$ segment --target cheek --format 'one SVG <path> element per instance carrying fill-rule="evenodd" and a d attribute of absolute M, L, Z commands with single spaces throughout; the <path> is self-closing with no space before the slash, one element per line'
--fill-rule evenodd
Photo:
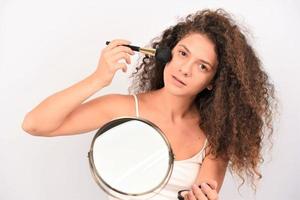
<path fill-rule="evenodd" d="M 170 62 L 168 63 L 167 63 L 165 67 L 163 72 L 164 76 L 165 77 L 169 75 L 174 71 L 174 67 L 173 67 L 171 62 Z"/>
<path fill-rule="evenodd" d="M 163 74 L 163 78 L 164 84 L 165 86 L 167 82 L 168 83 L 172 82 L 172 76 L 170 76 L 176 72 L 176 67 L 173 65 L 172 64 L 170 61 L 169 63 L 167 63 L 164 69 Z"/>
<path fill-rule="evenodd" d="M 198 81 L 194 83 L 193 86 L 194 86 L 193 89 L 196 93 L 200 92 L 206 87 L 206 83 L 203 81 Z"/>
<path fill-rule="evenodd" d="M 194 81 L 193 82 L 193 87 L 195 91 L 201 91 L 207 87 L 210 83 L 212 79 L 211 76 L 207 77 L 208 76 L 199 76 L 199 78 Z"/>
<path fill-rule="evenodd" d="M 167 64 L 166 65 L 163 71 L 163 75 L 164 83 L 168 78 L 168 74 L 170 74 L 169 70 L 170 71 L 169 63 Z"/>
<path fill-rule="evenodd" d="M 183 65 L 186 61 L 183 59 L 178 58 L 180 57 L 174 56 L 170 62 L 170 64 L 174 67 L 172 68 L 177 67 Z"/>
<path fill-rule="evenodd" d="M 173 56 L 170 62 L 166 64 L 166 68 L 167 67 L 171 70 L 173 71 L 178 69 L 179 67 L 180 66 L 184 64 L 182 63 L 184 63 L 182 59 L 178 58 L 178 57 L 173 55 Z"/>

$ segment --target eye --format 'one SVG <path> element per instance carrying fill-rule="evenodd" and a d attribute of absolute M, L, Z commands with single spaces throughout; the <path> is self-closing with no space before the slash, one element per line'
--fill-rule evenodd
<path fill-rule="evenodd" d="M 206 65 L 202 64 L 200 64 L 199 67 L 200 71 L 208 71 L 208 69 Z"/>
<path fill-rule="evenodd" d="M 185 57 L 187 54 L 186 52 L 180 50 L 178 51 L 180 55 Z"/>

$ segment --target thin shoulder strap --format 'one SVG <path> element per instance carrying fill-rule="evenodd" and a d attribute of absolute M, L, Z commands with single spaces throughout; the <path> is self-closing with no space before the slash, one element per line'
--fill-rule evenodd
<path fill-rule="evenodd" d="M 206 149 L 208 141 L 206 137 L 203 147 L 202 154 L 202 162 L 206 156 Z"/>
<path fill-rule="evenodd" d="M 139 110 L 138 103 L 138 99 L 136 94 L 133 94 L 135 101 L 135 107 L 136 113 L 136 117 L 139 117 Z"/>
<path fill-rule="evenodd" d="M 207 139 L 206 137 L 203 147 L 205 149 L 206 148 L 208 140 Z"/>

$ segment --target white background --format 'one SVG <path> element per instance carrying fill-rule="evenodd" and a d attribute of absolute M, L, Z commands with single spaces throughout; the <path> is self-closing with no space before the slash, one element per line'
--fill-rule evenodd
<path fill-rule="evenodd" d="M 272 151 L 266 153 L 266 161 L 262 167 L 263 178 L 255 195 L 248 186 L 243 186 L 239 193 L 237 189 L 238 183 L 228 172 L 221 191 L 221 199 L 231 200 L 238 199 L 280 200 L 285 199 L 293 200 L 300 199 L 299 188 L 300 167 L 299 130 L 300 116 L 299 67 L 300 3 L 296 1 L 213 1 L 209 0 L 181 1 L 168 0 L 160 1 L 116 1 L 50 0 L 46 1 L 36 0 L 8 0 L 0 2 L 0 78 L 1 103 L 0 166 L 0 200 L 28 199 L 33 200 L 62 200 L 105 199 L 105 195 L 98 187 L 92 178 L 89 169 L 87 154 L 94 132 L 86 134 L 51 138 L 34 137 L 22 131 L 21 126 L 24 115 L 45 98 L 50 95 L 74 84 L 85 78 L 95 70 L 101 50 L 105 45 L 105 41 L 117 38 L 122 38 L 132 41 L 132 44 L 143 46 L 169 26 L 175 24 L 177 19 L 187 14 L 203 8 L 223 8 L 232 13 L 239 22 L 247 27 L 251 33 L 250 40 L 260 56 L 266 69 L 275 85 L 280 103 L 280 116 L 275 123 L 274 144 Z M 97 93 L 91 98 L 108 93 L 127 93 L 129 70 L 127 74 L 117 72 L 112 84 Z"/>

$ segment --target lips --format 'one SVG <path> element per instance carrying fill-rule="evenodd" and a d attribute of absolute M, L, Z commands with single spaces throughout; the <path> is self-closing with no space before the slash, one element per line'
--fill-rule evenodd
<path fill-rule="evenodd" d="M 172 77 L 182 84 L 185 85 L 187 85 L 185 83 L 176 77 L 174 76 L 172 76 Z"/>

